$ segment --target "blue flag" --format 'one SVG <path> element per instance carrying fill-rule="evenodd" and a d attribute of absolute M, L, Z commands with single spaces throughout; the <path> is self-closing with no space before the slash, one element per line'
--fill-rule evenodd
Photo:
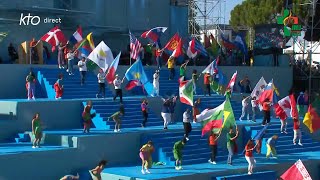
<path fill-rule="evenodd" d="M 252 139 L 255 140 L 261 140 L 259 139 L 263 138 L 264 135 L 266 130 L 267 130 L 268 125 L 264 126 Z"/>

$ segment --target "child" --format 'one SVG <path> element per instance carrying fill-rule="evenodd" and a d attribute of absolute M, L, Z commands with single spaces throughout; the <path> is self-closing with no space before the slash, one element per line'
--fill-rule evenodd
<path fill-rule="evenodd" d="M 211 133 L 208 139 L 210 148 L 211 150 L 211 158 L 207 161 L 212 164 L 216 164 L 217 147 L 217 141 L 221 134 L 221 130 L 218 135 L 214 133 L 211 130 Z"/>
<path fill-rule="evenodd" d="M 176 160 L 175 165 L 175 169 L 178 170 L 182 170 L 182 148 L 183 150 L 185 143 L 186 145 L 186 140 L 184 137 L 182 140 L 175 143 L 173 148 L 173 152 L 175 160 Z"/>
<path fill-rule="evenodd" d="M 143 174 L 148 173 L 149 175 L 150 171 L 148 169 L 151 167 L 152 163 L 152 158 L 151 154 L 154 152 L 154 148 L 153 143 L 152 141 L 147 141 L 149 142 L 141 147 L 139 155 L 142 161 L 142 168 L 141 173 Z M 145 171 L 144 170 L 145 168 Z"/>
<path fill-rule="evenodd" d="M 63 94 L 64 87 L 63 78 L 63 74 L 59 74 L 58 79 L 54 85 L 54 88 L 56 92 L 56 97 L 54 98 L 58 99 L 61 99 Z"/>
<path fill-rule="evenodd" d="M 148 117 L 148 101 L 145 99 L 144 99 L 141 104 L 141 109 L 143 117 L 143 121 L 141 125 L 143 128 L 147 125 L 146 124 Z"/>
<path fill-rule="evenodd" d="M 243 96 L 242 101 L 242 114 L 239 120 L 242 121 L 242 120 L 245 116 L 247 113 L 247 119 L 249 122 L 249 112 L 248 110 L 250 98 L 252 96 L 245 97 L 247 96 Z"/>
<path fill-rule="evenodd" d="M 192 128 L 190 121 L 191 117 L 190 113 L 191 113 L 190 109 L 186 109 L 186 110 L 183 114 L 183 124 L 185 133 L 184 136 L 188 142 L 189 139 L 189 133 L 191 132 Z"/>
<path fill-rule="evenodd" d="M 196 117 L 196 116 L 200 114 L 200 112 L 198 108 L 199 105 L 200 107 L 201 100 L 199 97 L 194 103 L 192 107 L 193 113 L 193 123 L 196 123 L 197 122 Z"/>
<path fill-rule="evenodd" d="M 250 139 L 247 143 L 245 147 L 245 159 L 247 160 L 248 164 L 248 173 L 250 176 L 253 172 L 253 167 L 254 167 L 256 162 L 253 156 L 254 144 L 252 139 Z"/>
<path fill-rule="evenodd" d="M 39 145 L 41 141 L 42 137 L 42 130 L 41 121 L 39 117 L 40 116 L 39 113 L 36 113 L 33 118 L 32 121 L 32 132 L 35 138 L 33 144 L 32 148 L 40 148 L 40 145 Z"/>
<path fill-rule="evenodd" d="M 99 87 L 99 91 L 96 95 L 96 98 L 98 98 L 100 94 L 102 94 L 102 98 L 106 97 L 105 96 L 105 84 L 106 74 L 102 71 L 104 70 L 100 69 L 98 75 L 97 75 Z"/>
<path fill-rule="evenodd" d="M 263 110 L 264 116 L 262 124 L 263 126 L 270 123 L 270 111 L 271 103 L 268 98 L 266 98 L 262 105 L 263 106 Z"/>
<path fill-rule="evenodd" d="M 303 146 L 301 142 L 302 137 L 300 127 L 300 123 L 299 119 L 295 118 L 293 118 L 293 124 L 294 122 L 293 129 L 294 133 L 293 144 L 296 145 L 296 143 L 297 137 L 299 140 L 298 145 Z"/>
<path fill-rule="evenodd" d="M 99 162 L 98 166 L 95 166 L 97 167 L 91 170 L 90 171 L 91 177 L 92 175 L 93 180 L 102 180 L 101 175 L 101 173 L 104 169 L 107 163 L 107 161 L 103 160 Z"/>
<path fill-rule="evenodd" d="M 255 122 L 256 122 L 256 117 L 255 119 L 256 114 L 257 104 L 256 96 L 254 96 L 251 101 L 252 109 L 252 121 Z"/>
<path fill-rule="evenodd" d="M 92 102 L 90 101 L 88 101 L 86 106 L 85 106 L 84 110 L 82 114 L 82 117 L 84 121 L 84 126 L 83 133 L 89 133 L 90 131 L 91 126 L 92 122 L 92 118 L 96 117 L 95 116 L 95 112 L 94 114 L 90 114 L 92 107 Z"/>
<path fill-rule="evenodd" d="M 115 127 L 114 132 L 121 132 L 120 129 L 121 124 L 121 120 L 120 117 L 124 114 L 120 111 L 119 111 L 115 113 L 108 118 L 108 122 L 109 121 L 111 117 L 113 119 L 115 123 Z"/>
<path fill-rule="evenodd" d="M 267 140 L 267 152 L 266 156 L 267 160 L 270 156 L 271 153 L 273 157 L 273 158 L 277 159 L 276 155 L 277 157 L 277 155 L 275 147 L 277 139 L 279 138 L 277 137 L 279 136 L 275 135 L 273 136 Z"/>
<path fill-rule="evenodd" d="M 227 144 L 228 154 L 229 152 L 228 157 L 228 161 L 226 162 L 230 165 L 232 165 L 232 157 L 234 153 L 236 148 L 235 148 L 236 146 L 235 141 L 239 134 L 239 132 L 237 128 L 236 129 L 236 133 L 233 132 L 233 128 L 231 127 L 229 131 L 229 133 L 227 133 Z"/>

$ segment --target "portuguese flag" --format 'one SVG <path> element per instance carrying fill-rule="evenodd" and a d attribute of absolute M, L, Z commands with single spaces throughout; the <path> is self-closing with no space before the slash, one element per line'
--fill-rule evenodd
<path fill-rule="evenodd" d="M 319 129 L 320 129 L 320 100 L 317 96 L 313 103 L 309 105 L 308 110 L 308 111 L 305 115 L 303 122 L 309 129 L 310 131 L 311 134 Z"/>
<path fill-rule="evenodd" d="M 188 80 L 186 81 L 180 81 L 179 89 L 180 101 L 180 102 L 188 105 L 193 106 L 193 85 L 192 80 Z"/>
<path fill-rule="evenodd" d="M 196 118 L 198 122 L 201 122 L 203 127 L 202 130 L 202 136 L 203 136 L 207 133 L 215 129 L 219 129 L 224 128 L 224 127 L 229 128 L 235 125 L 235 119 L 231 105 L 230 101 L 227 98 L 222 104 L 217 107 L 213 109 L 206 109 L 199 114 Z"/>

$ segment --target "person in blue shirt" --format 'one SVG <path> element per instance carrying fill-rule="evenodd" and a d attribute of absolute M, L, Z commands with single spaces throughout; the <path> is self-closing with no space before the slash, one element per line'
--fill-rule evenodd
<path fill-rule="evenodd" d="M 266 158 L 268 159 L 272 153 L 273 158 L 277 159 L 277 153 L 275 148 L 278 137 L 279 136 L 275 135 L 273 136 L 267 140 L 267 151 Z"/>

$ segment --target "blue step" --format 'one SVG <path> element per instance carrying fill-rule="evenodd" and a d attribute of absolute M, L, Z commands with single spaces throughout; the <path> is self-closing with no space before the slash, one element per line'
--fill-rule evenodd
<path fill-rule="evenodd" d="M 274 171 L 263 171 L 261 172 L 257 172 L 250 175 L 246 174 L 240 174 L 224 176 L 212 177 L 211 180 L 222 180 L 226 179 L 231 180 L 253 180 L 264 179 L 273 180 L 277 179 L 276 172 Z"/>

